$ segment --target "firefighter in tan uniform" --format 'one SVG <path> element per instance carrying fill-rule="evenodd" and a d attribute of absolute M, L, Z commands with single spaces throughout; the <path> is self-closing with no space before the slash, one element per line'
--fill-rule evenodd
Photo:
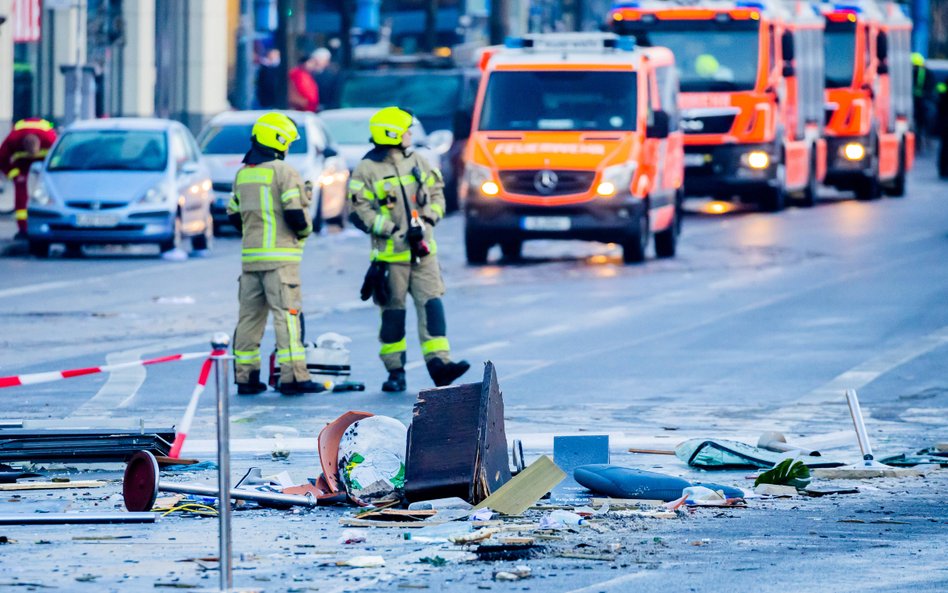
<path fill-rule="evenodd" d="M 451 362 L 442 298 L 444 290 L 432 228 L 444 217 L 443 181 L 440 172 L 411 150 L 412 113 L 397 107 L 386 107 L 370 118 L 370 131 L 374 147 L 357 166 L 350 180 L 349 193 L 352 206 L 351 219 L 356 226 L 372 236 L 372 265 L 385 270 L 381 277 L 386 290 L 376 292 L 376 302 L 381 307 L 380 356 L 389 374 L 381 389 L 387 392 L 400 392 L 406 389 L 405 367 L 406 359 L 406 299 L 410 292 L 417 314 L 419 338 L 429 374 L 437 386 L 449 385 L 471 367 L 466 361 Z"/>
<path fill-rule="evenodd" d="M 239 395 L 254 395 L 266 391 L 268 386 L 260 380 L 260 345 L 269 313 L 273 312 L 273 324 L 276 337 L 277 361 L 281 368 L 279 390 L 284 396 L 323 392 L 324 387 L 311 381 L 301 340 L 301 310 L 300 265 L 305 239 L 313 230 L 308 210 L 311 198 L 297 171 L 283 161 L 291 143 L 299 138 L 296 126 L 286 115 L 270 112 L 260 117 L 252 128 L 252 146 L 243 159 L 244 166 L 238 171 L 234 185 L 234 196 L 228 206 L 229 218 L 242 233 L 242 272 L 239 284 L 239 318 L 234 341 L 235 369 Z"/>

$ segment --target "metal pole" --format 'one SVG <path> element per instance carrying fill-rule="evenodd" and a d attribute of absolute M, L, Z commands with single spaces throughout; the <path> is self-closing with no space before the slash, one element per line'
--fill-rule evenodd
<path fill-rule="evenodd" d="M 254 18 L 251 0 L 240 0 L 240 17 L 238 30 L 236 71 L 235 75 L 236 107 L 243 110 L 250 109 L 254 94 L 253 83 L 253 44 Z"/>
<path fill-rule="evenodd" d="M 219 545 L 220 591 L 230 591 L 233 586 L 231 555 L 232 548 L 231 527 L 229 430 L 229 388 L 226 356 L 214 356 L 217 394 L 218 475 Z M 227 350 L 230 340 L 228 334 L 216 333 L 212 340 L 212 350 Z"/>
<path fill-rule="evenodd" d="M 854 425 L 857 436 L 857 440 L 865 461 L 870 462 L 874 459 L 860 407 L 856 391 L 851 389 L 846 392 L 847 401 Z"/>

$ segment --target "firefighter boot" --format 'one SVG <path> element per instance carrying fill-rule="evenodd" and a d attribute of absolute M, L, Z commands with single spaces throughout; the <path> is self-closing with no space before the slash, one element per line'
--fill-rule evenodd
<path fill-rule="evenodd" d="M 382 384 L 382 392 L 403 392 L 407 389 L 406 374 L 404 369 L 396 369 L 389 372 L 389 378 Z"/>
<path fill-rule="evenodd" d="M 265 392 L 268 388 L 266 384 L 260 381 L 260 370 L 255 370 L 250 372 L 248 383 L 237 383 L 237 395 L 256 395 Z"/>
<path fill-rule="evenodd" d="M 320 393 L 326 390 L 325 386 L 307 379 L 306 381 L 284 382 L 281 381 L 279 389 L 282 395 L 302 395 L 312 393 Z"/>
<path fill-rule="evenodd" d="M 430 375 L 436 386 L 440 387 L 449 385 L 469 370 L 470 365 L 467 361 L 451 362 L 445 362 L 439 358 L 433 358 L 427 362 L 427 367 Z"/>

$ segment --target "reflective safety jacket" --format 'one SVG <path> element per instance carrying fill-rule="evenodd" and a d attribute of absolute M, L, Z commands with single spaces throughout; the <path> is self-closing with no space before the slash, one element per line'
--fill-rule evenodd
<path fill-rule="evenodd" d="M 45 120 L 37 118 L 28 118 L 17 122 L 10 133 L 0 146 L 0 168 L 7 177 L 11 179 L 27 174 L 32 163 L 43 160 L 56 139 L 57 135 L 52 124 Z M 29 136 L 36 136 L 40 143 L 40 149 L 35 155 L 28 152 L 25 140 Z"/>
<path fill-rule="evenodd" d="M 372 260 L 393 263 L 411 263 L 410 247 L 406 237 L 411 214 L 405 207 L 406 200 L 425 222 L 425 238 L 432 256 L 438 252 L 432 228 L 443 218 L 445 212 L 444 185 L 441 172 L 429 164 L 425 158 L 413 152 L 407 154 L 399 147 L 376 147 L 366 155 L 353 172 L 349 184 L 349 196 L 352 207 L 351 219 L 356 226 L 372 236 Z M 417 171 L 420 180 L 413 174 L 413 170 Z"/>
<path fill-rule="evenodd" d="M 245 165 L 238 171 L 234 184 L 234 194 L 228 206 L 228 214 L 239 213 L 242 225 L 242 270 L 247 271 L 259 271 L 272 270 L 286 265 L 297 264 L 301 261 L 305 238 L 312 232 L 312 223 L 309 210 L 311 200 L 297 171 L 291 166 L 279 159 L 256 165 Z M 299 219 L 301 210 L 306 222 L 306 227 L 298 232 L 293 230 L 287 220 L 288 215 Z"/>

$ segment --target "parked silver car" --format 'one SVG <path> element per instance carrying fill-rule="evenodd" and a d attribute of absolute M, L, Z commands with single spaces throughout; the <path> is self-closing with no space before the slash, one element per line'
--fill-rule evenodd
<path fill-rule="evenodd" d="M 47 257 L 52 243 L 62 243 L 75 254 L 83 244 L 155 243 L 164 252 L 176 250 L 187 237 L 195 251 L 210 248 L 213 226 L 210 213 L 210 176 L 193 137 L 186 127 L 177 122 L 151 118 L 116 118 L 78 122 L 68 127 L 60 136 L 43 163 L 37 163 L 31 171 L 34 175 L 28 209 L 28 237 L 30 254 Z"/>
<path fill-rule="evenodd" d="M 338 145 L 340 153 L 351 171 L 358 163 L 372 147 L 369 128 L 369 119 L 379 110 L 375 108 L 344 108 L 321 111 L 319 115 L 327 129 Z M 454 139 L 453 133 L 449 130 L 438 130 L 428 134 L 419 120 L 415 119 L 411 127 L 412 138 L 416 151 L 430 162 L 433 167 L 438 167 L 444 172 L 446 167 L 450 166 L 445 159 Z"/>
<path fill-rule="evenodd" d="M 301 138 L 291 144 L 286 161 L 297 169 L 304 180 L 312 181 L 314 188 L 314 197 L 312 214 L 314 230 L 318 232 L 324 220 L 343 225 L 346 213 L 346 189 L 349 173 L 332 140 L 327 134 L 318 116 L 312 113 L 296 111 L 283 111 L 296 124 Z M 225 208 L 230 199 L 236 174 L 241 166 L 242 158 L 250 147 L 251 130 L 255 121 L 268 111 L 232 111 L 222 113 L 214 117 L 198 135 L 198 143 L 211 169 L 214 199 L 212 206 L 212 212 L 217 232 L 229 223 Z"/>

